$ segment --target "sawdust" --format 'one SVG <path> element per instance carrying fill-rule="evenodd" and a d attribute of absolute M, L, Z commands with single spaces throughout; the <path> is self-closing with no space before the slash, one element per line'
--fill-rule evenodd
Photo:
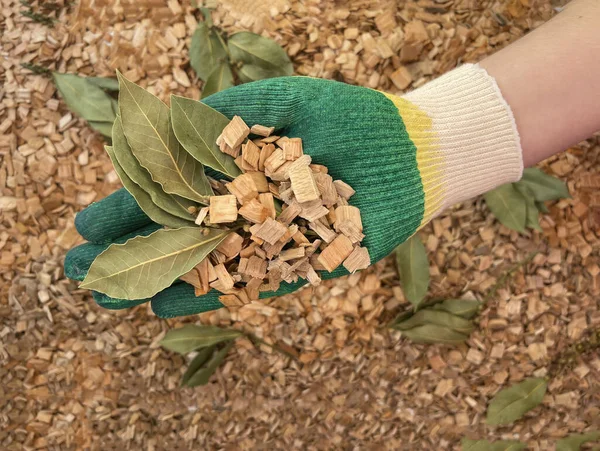
<path fill-rule="evenodd" d="M 203 322 L 248 327 L 267 342 L 276 342 L 298 354 L 297 362 L 240 340 L 206 388 L 179 389 L 184 360 L 158 347 L 167 329 L 199 318 L 160 320 L 145 306 L 118 312 L 99 309 L 88 293 L 63 277 L 62 262 L 66 251 L 81 240 L 73 228 L 74 213 L 118 188 L 118 181 L 98 135 L 67 111 L 50 80 L 21 68 L 28 61 L 62 71 L 107 76 L 118 70 L 166 100 L 171 92 L 199 99 L 200 85 L 188 64 L 187 50 L 197 19 L 190 7 L 173 0 L 121 1 L 85 0 L 67 7 L 60 0 L 53 29 L 20 15 L 23 6 L 16 0 L 1 0 L 0 134 L 0 448 L 5 449 L 396 449 L 457 449 L 460 438 L 520 438 L 535 450 L 551 449 L 556 438 L 600 424 L 600 356 L 594 355 L 578 362 L 574 370 L 552 380 L 543 404 L 512 426 L 496 428 L 483 423 L 487 402 L 500 388 L 531 375 L 545 375 L 551 360 L 563 349 L 600 325 L 600 253 L 599 145 L 594 138 L 545 163 L 545 170 L 566 180 L 574 198 L 555 203 L 541 221 L 543 231 L 518 234 L 499 226 L 480 199 L 460 204 L 422 231 L 432 265 L 431 297 L 485 297 L 504 271 L 536 249 L 540 253 L 497 290 L 479 317 L 479 326 L 465 345 L 454 347 L 414 345 L 382 326 L 406 305 L 391 259 L 386 259 L 366 271 L 239 311 L 233 320 L 226 309 L 201 315 Z M 221 1 L 213 18 L 228 31 L 250 29 L 277 39 L 292 57 L 297 74 L 331 78 L 393 92 L 415 88 L 462 62 L 476 62 L 552 16 L 551 2 L 545 0 L 380 2 L 376 1 L 331 2 L 259 1 L 249 10 L 247 1 Z"/>

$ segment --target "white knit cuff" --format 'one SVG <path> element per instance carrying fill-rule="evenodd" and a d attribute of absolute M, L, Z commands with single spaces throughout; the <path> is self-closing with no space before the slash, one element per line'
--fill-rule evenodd
<path fill-rule="evenodd" d="M 417 160 L 429 206 L 425 214 L 432 217 L 453 204 L 479 195 L 503 184 L 520 180 L 523 170 L 523 161 L 519 135 L 512 111 L 502 95 L 497 83 L 483 68 L 475 64 L 466 64 L 403 96 L 403 106 L 400 111 L 411 139 L 417 148 Z"/>

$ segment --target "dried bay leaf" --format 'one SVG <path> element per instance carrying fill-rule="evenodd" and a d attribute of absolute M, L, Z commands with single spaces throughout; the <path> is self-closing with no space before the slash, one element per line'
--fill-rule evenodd
<path fill-rule="evenodd" d="M 237 71 L 239 78 L 242 83 L 246 83 L 259 80 L 280 76 L 279 71 L 276 69 L 264 68 L 255 64 L 243 64 Z"/>
<path fill-rule="evenodd" d="M 185 386 L 189 380 L 196 372 L 200 370 L 203 366 L 210 358 L 216 349 L 216 345 L 209 346 L 199 349 L 198 353 L 190 363 L 187 369 L 182 378 L 181 385 Z"/>
<path fill-rule="evenodd" d="M 515 184 L 526 187 L 531 190 L 535 200 L 539 202 L 554 200 L 571 197 L 566 184 L 561 180 L 546 174 L 538 168 L 528 168 L 524 170 L 522 179 Z"/>
<path fill-rule="evenodd" d="M 215 68 L 222 62 L 228 60 L 227 51 L 222 41 L 215 30 L 211 30 L 209 26 L 206 22 L 200 22 L 193 35 L 190 46 L 190 64 L 201 80 L 206 81 Z"/>
<path fill-rule="evenodd" d="M 288 76 L 293 74 L 293 66 L 287 54 L 283 48 L 273 40 L 254 33 L 244 31 L 233 34 L 229 39 L 227 43 L 230 54 L 233 61 L 245 63 L 243 65 L 254 65 L 266 70 L 270 77 L 283 76 Z"/>
<path fill-rule="evenodd" d="M 202 91 L 202 99 L 215 93 L 234 86 L 233 74 L 230 66 L 227 61 L 223 61 L 213 70 L 207 79 Z"/>
<path fill-rule="evenodd" d="M 115 155 L 114 150 L 111 146 L 104 146 L 113 164 L 115 170 L 125 188 L 135 199 L 140 207 L 152 221 L 172 228 L 185 227 L 193 223 L 170 214 L 154 204 L 150 196 L 132 180 L 128 177 L 126 173 L 119 163 Z"/>
<path fill-rule="evenodd" d="M 527 445 L 523 442 L 510 440 L 504 440 L 492 442 L 485 440 L 470 440 L 465 438 L 461 442 L 462 446 L 460 451 L 517 451 L 525 449 Z"/>
<path fill-rule="evenodd" d="M 546 214 L 549 213 L 549 210 L 543 202 L 539 201 L 535 201 L 535 204 L 539 212 Z"/>
<path fill-rule="evenodd" d="M 189 378 L 186 382 L 186 385 L 190 387 L 205 385 L 209 382 L 210 376 L 212 376 L 218 367 L 222 362 L 235 342 L 233 341 L 226 342 L 224 346 L 217 351 L 213 351 L 207 361 L 192 375 Z"/>
<path fill-rule="evenodd" d="M 140 164 L 133 154 L 124 134 L 120 116 L 116 117 L 112 132 L 113 150 L 118 163 L 130 179 L 134 182 L 149 195 L 153 203 L 170 214 L 186 220 L 193 222 L 194 219 L 187 209 L 196 205 L 194 202 L 179 196 L 165 193 L 159 184 L 153 181 L 148 171 L 143 167 Z"/>
<path fill-rule="evenodd" d="M 220 151 L 216 141 L 221 132 L 230 121 L 223 115 L 209 106 L 197 101 L 173 95 L 171 99 L 171 112 L 174 131 L 177 138 L 183 146 L 192 156 L 203 164 L 228 176 L 234 178 L 241 174 L 232 157 Z"/>
<path fill-rule="evenodd" d="M 434 325 L 423 325 L 402 332 L 402 334 L 417 343 L 438 343 L 454 345 L 464 342 L 468 337 L 463 334 L 442 326 Z"/>
<path fill-rule="evenodd" d="M 70 110 L 89 121 L 102 122 L 113 122 L 116 115 L 111 101 L 111 97 L 100 88 L 86 78 L 71 74 L 65 74 L 54 72 L 53 77 L 57 87 Z"/>
<path fill-rule="evenodd" d="M 427 292 L 429 284 L 429 266 L 426 251 L 418 235 L 415 235 L 396 248 L 395 252 L 396 262 L 404 293 L 408 300 L 417 308 Z"/>
<path fill-rule="evenodd" d="M 491 425 L 502 425 L 509 424 L 521 418 L 525 413 L 539 405 L 542 401 L 547 388 L 547 381 L 542 378 L 530 378 L 520 383 L 503 390 L 496 394 L 488 406 L 487 415 L 487 423 Z"/>
<path fill-rule="evenodd" d="M 93 84 L 106 91 L 118 92 L 119 88 L 119 83 L 116 78 L 108 77 L 88 77 L 85 79 Z"/>
<path fill-rule="evenodd" d="M 474 327 L 471 321 L 444 311 L 440 311 L 424 309 L 417 312 L 409 318 L 401 322 L 394 325 L 393 328 L 400 330 L 408 330 L 418 326 L 428 325 L 436 325 L 443 326 L 460 333 L 468 335 L 473 331 Z"/>
<path fill-rule="evenodd" d="M 597 431 L 580 434 L 573 434 L 561 439 L 557 441 L 556 446 L 556 451 L 578 451 L 584 443 L 600 440 L 600 431 Z"/>
<path fill-rule="evenodd" d="M 190 324 L 186 324 L 181 328 L 170 330 L 160 342 L 161 346 L 169 350 L 183 354 L 185 354 L 200 348 L 211 346 L 226 341 L 234 339 L 242 335 L 242 333 L 234 329 L 226 329 L 213 326 L 202 326 Z"/>
<path fill-rule="evenodd" d="M 511 229 L 521 232 L 525 230 L 527 214 L 526 200 L 511 182 L 501 186 L 491 191 L 487 192 L 484 196 L 486 203 L 492 212 L 503 225 Z"/>
<path fill-rule="evenodd" d="M 134 238 L 121 245 L 114 244 L 110 246 L 94 260 L 81 287 L 98 291 L 114 298 L 132 300 L 148 298 L 169 286 L 179 277 L 188 272 L 200 262 L 223 241 L 230 231 L 218 229 L 209 229 L 207 234 L 203 235 L 203 229 L 196 227 L 184 227 L 176 229 L 159 230 L 147 236 Z"/>
<path fill-rule="evenodd" d="M 468 319 L 472 318 L 478 312 L 481 305 L 479 301 L 475 300 L 457 299 L 448 299 L 436 304 L 431 307 L 436 310 L 442 310 L 459 316 L 463 318 Z"/>
<path fill-rule="evenodd" d="M 109 122 L 102 122 L 88 121 L 88 124 L 104 136 L 108 138 L 111 138 L 112 129 L 113 123 Z"/>
<path fill-rule="evenodd" d="M 208 204 L 208 197 L 213 195 L 212 189 L 204 172 L 202 164 L 191 156 L 177 140 L 171 126 L 169 108 L 160 100 L 142 88 L 131 82 L 118 72 L 118 76 L 120 84 L 119 99 L 120 116 L 125 135 L 134 155 L 141 165 L 148 170 L 153 180 L 161 185 L 165 192 L 183 197 L 204 204 Z"/>
<path fill-rule="evenodd" d="M 514 185 L 517 191 L 522 195 L 525 200 L 526 204 L 526 227 L 528 227 L 540 231 L 542 231 L 539 221 L 539 212 L 535 202 L 533 192 L 531 188 L 525 185 L 520 185 L 519 183 L 515 183 Z"/>

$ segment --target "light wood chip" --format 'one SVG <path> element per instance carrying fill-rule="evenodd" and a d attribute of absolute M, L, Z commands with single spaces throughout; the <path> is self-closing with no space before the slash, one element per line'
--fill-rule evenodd
<path fill-rule="evenodd" d="M 262 147 L 259 157 L 258 170 L 260 171 L 264 171 L 265 169 L 265 161 L 272 155 L 275 150 L 275 146 L 272 144 L 267 144 Z"/>
<path fill-rule="evenodd" d="M 226 184 L 227 189 L 235 196 L 240 204 L 244 205 L 244 203 L 258 196 L 258 190 L 253 177 L 249 174 L 242 174 L 234 179 L 231 183 Z"/>
<path fill-rule="evenodd" d="M 262 245 L 262 249 L 264 250 L 266 257 L 266 258 L 271 259 L 278 255 L 282 251 L 283 247 L 288 243 L 285 241 L 278 241 L 278 242 L 274 244 L 270 244 L 266 242 Z"/>
<path fill-rule="evenodd" d="M 302 211 L 302 207 L 296 202 L 288 205 L 283 209 L 281 214 L 279 215 L 278 220 L 285 225 L 289 225 Z"/>
<path fill-rule="evenodd" d="M 238 213 L 236 198 L 234 195 L 224 195 L 220 196 L 211 196 L 209 199 L 209 219 L 212 224 L 227 223 L 236 221 Z"/>
<path fill-rule="evenodd" d="M 250 300 L 258 300 L 259 296 L 260 288 L 263 282 L 263 278 L 252 278 L 246 283 L 245 290 Z"/>
<path fill-rule="evenodd" d="M 326 243 L 330 243 L 336 238 L 337 234 L 336 232 L 325 225 L 322 222 L 317 221 L 309 223 L 309 228 L 318 234 Z"/>
<path fill-rule="evenodd" d="M 297 231 L 296 233 L 292 235 L 292 239 L 298 244 L 302 245 L 311 243 L 301 231 Z"/>
<path fill-rule="evenodd" d="M 289 188 L 284 190 L 280 189 L 279 194 L 280 199 L 286 204 L 290 205 L 291 204 L 295 202 L 295 198 L 294 193 L 291 187 Z"/>
<path fill-rule="evenodd" d="M 241 145 L 250 132 L 250 129 L 242 119 L 242 118 L 238 116 L 234 116 L 228 125 L 223 129 L 222 136 L 223 141 L 231 148 L 235 148 L 240 145 Z"/>
<path fill-rule="evenodd" d="M 255 248 L 259 245 L 255 242 L 250 242 L 247 247 L 243 248 L 240 252 L 240 257 L 244 258 L 248 258 L 254 254 Z"/>
<path fill-rule="evenodd" d="M 271 172 L 266 171 L 265 174 L 270 177 L 273 181 L 277 181 L 281 182 L 289 180 L 289 169 L 293 163 L 292 161 L 287 161 L 279 167 L 277 171 L 271 173 Z"/>
<path fill-rule="evenodd" d="M 365 269 L 370 265 L 370 257 L 367 249 L 363 247 L 356 246 L 350 255 L 344 260 L 343 265 L 350 273 L 352 273 L 358 270 Z"/>
<path fill-rule="evenodd" d="M 238 158 L 236 157 L 240 156 L 241 146 L 238 146 L 234 148 L 230 147 L 223 139 L 218 145 L 221 152 L 229 155 L 233 157 L 234 158 Z"/>
<path fill-rule="evenodd" d="M 332 183 L 334 183 L 336 189 L 339 196 L 346 200 L 350 199 L 355 193 L 355 191 L 351 186 L 344 182 L 340 180 L 336 180 Z"/>
<path fill-rule="evenodd" d="M 346 206 L 338 206 L 335 210 L 335 219 L 334 228 L 339 232 L 339 225 L 344 221 L 348 220 L 356 225 L 360 232 L 362 232 L 363 228 L 361 219 L 360 210 L 356 207 L 350 205 Z"/>
<path fill-rule="evenodd" d="M 302 140 L 299 138 L 290 138 L 284 142 L 283 145 L 284 156 L 286 160 L 290 160 L 292 161 L 296 160 L 303 155 L 303 151 Z"/>
<path fill-rule="evenodd" d="M 285 143 L 290 138 L 283 136 L 285 137 L 281 137 L 275 141 L 275 144 L 279 147 L 283 149 L 283 147 Z"/>
<path fill-rule="evenodd" d="M 232 232 L 220 243 L 216 250 L 223 254 L 229 259 L 236 257 L 240 252 L 244 241 L 243 237 L 236 233 Z"/>
<path fill-rule="evenodd" d="M 292 189 L 296 198 L 299 203 L 314 201 L 319 199 L 320 193 L 316 182 L 313 173 L 307 165 L 302 165 L 298 166 L 294 166 L 288 170 L 289 177 L 292 185 Z"/>
<path fill-rule="evenodd" d="M 278 148 L 274 150 L 268 158 L 264 162 L 264 167 L 266 172 L 273 173 L 279 168 L 286 162 L 284 155 L 283 150 Z"/>
<path fill-rule="evenodd" d="M 200 209 L 198 214 L 195 220 L 195 224 L 200 225 L 201 225 L 208 214 L 210 209 L 210 207 L 204 207 Z"/>
<path fill-rule="evenodd" d="M 312 164 L 312 162 L 309 166 L 314 173 L 321 173 L 326 174 L 328 173 L 328 169 L 326 166 L 317 164 Z"/>
<path fill-rule="evenodd" d="M 230 308 L 237 308 L 242 306 L 245 305 L 244 303 L 237 295 L 233 294 L 225 294 L 220 296 L 219 295 L 219 300 L 225 307 Z"/>
<path fill-rule="evenodd" d="M 328 272 L 332 272 L 350 255 L 353 250 L 352 242 L 345 236 L 340 234 L 319 254 L 318 260 Z"/>
<path fill-rule="evenodd" d="M 306 279 L 312 286 L 316 286 L 320 284 L 322 280 L 318 274 L 312 266 L 310 266 L 307 271 L 306 275 Z"/>
<path fill-rule="evenodd" d="M 325 173 L 315 173 L 314 178 L 320 194 L 324 205 L 329 208 L 335 204 L 338 198 L 338 194 L 332 178 L 331 176 Z"/>
<path fill-rule="evenodd" d="M 254 171 L 258 170 L 258 167 L 260 155 L 260 150 L 257 145 L 252 142 L 253 141 L 248 140 L 242 147 L 242 157 Z"/>
<path fill-rule="evenodd" d="M 248 174 L 253 180 L 257 189 L 258 193 L 268 193 L 269 191 L 269 187 L 268 182 L 263 172 L 248 172 Z"/>
<path fill-rule="evenodd" d="M 265 277 L 267 273 L 267 261 L 257 256 L 250 256 L 249 260 L 245 269 L 245 274 L 247 274 L 254 278 L 258 278 L 261 279 Z"/>
<path fill-rule="evenodd" d="M 215 272 L 217 276 L 217 279 L 220 283 L 220 287 L 228 290 L 234 287 L 234 280 L 225 267 L 222 263 L 215 266 L 214 267 Z"/>
<path fill-rule="evenodd" d="M 275 220 L 276 214 L 275 201 L 273 195 L 269 192 L 263 192 L 265 193 L 260 193 L 258 199 L 261 204 L 266 208 L 268 212 L 268 216 Z"/>
<path fill-rule="evenodd" d="M 268 209 L 257 199 L 252 199 L 246 202 L 239 210 L 239 214 L 245 219 L 250 222 L 262 224 L 268 216 L 270 218 L 270 213 Z"/>
<path fill-rule="evenodd" d="M 346 219 L 342 221 L 338 224 L 338 230 L 346 236 L 355 244 L 361 242 L 365 236 L 354 222 Z"/>
<path fill-rule="evenodd" d="M 270 244 L 276 244 L 283 235 L 288 231 L 287 227 L 283 224 L 269 217 L 253 232 L 253 236 L 254 236 L 265 241 Z"/>
<path fill-rule="evenodd" d="M 268 127 L 256 124 L 251 127 L 250 132 L 252 134 L 264 137 L 269 137 L 273 132 L 274 131 L 274 127 Z"/>
<path fill-rule="evenodd" d="M 329 213 L 329 210 L 320 203 L 322 202 L 318 199 L 313 201 L 302 203 L 300 203 L 301 211 L 298 216 L 308 220 L 309 222 L 313 222 Z"/>
<path fill-rule="evenodd" d="M 287 261 L 305 257 L 305 248 L 292 248 L 285 250 L 280 253 L 278 258 L 283 261 Z"/>
<path fill-rule="evenodd" d="M 257 169 L 252 166 L 251 166 L 241 155 L 236 158 L 235 158 L 234 162 L 242 172 L 256 171 L 255 170 Z"/>

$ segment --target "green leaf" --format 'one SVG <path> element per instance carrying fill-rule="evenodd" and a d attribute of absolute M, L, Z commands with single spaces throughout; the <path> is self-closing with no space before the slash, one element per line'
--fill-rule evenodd
<path fill-rule="evenodd" d="M 431 306 L 434 310 L 442 310 L 459 316 L 463 318 L 468 319 L 472 318 L 478 312 L 481 305 L 479 301 L 475 300 L 457 299 L 449 299 Z"/>
<path fill-rule="evenodd" d="M 417 312 L 411 317 L 401 322 L 394 325 L 393 328 L 405 331 L 419 326 L 430 325 L 442 326 L 462 334 L 468 335 L 473 331 L 474 327 L 471 321 L 444 311 L 424 309 Z"/>
<path fill-rule="evenodd" d="M 112 129 L 113 123 L 111 122 L 102 122 L 88 121 L 88 123 L 92 128 L 96 130 L 104 136 L 108 138 L 111 138 Z"/>
<path fill-rule="evenodd" d="M 114 148 L 110 146 L 104 146 L 123 185 L 127 190 L 135 199 L 139 206 L 148 216 L 154 222 L 173 228 L 184 227 L 192 225 L 193 223 L 172 215 L 159 207 L 154 203 L 149 195 L 132 180 L 128 176 L 125 171 L 121 166 L 115 155 Z"/>
<path fill-rule="evenodd" d="M 198 161 L 232 178 L 236 177 L 241 173 L 232 157 L 220 151 L 215 141 L 229 121 L 225 116 L 207 105 L 194 100 L 171 95 L 171 109 L 172 121 L 176 137 L 186 150 Z"/>
<path fill-rule="evenodd" d="M 417 308 L 427 292 L 429 284 L 429 266 L 426 251 L 418 235 L 415 235 L 396 248 L 395 253 L 397 266 L 404 293 L 408 300 Z"/>
<path fill-rule="evenodd" d="M 521 418 L 525 413 L 539 405 L 542 401 L 547 388 L 547 381 L 542 378 L 529 378 L 522 382 L 500 391 L 492 400 L 489 405 L 487 412 L 487 423 L 491 425 L 500 425 L 509 424 Z"/>
<path fill-rule="evenodd" d="M 227 51 L 217 33 L 217 31 L 210 29 L 210 25 L 206 22 L 200 22 L 192 37 L 190 48 L 190 64 L 201 80 L 206 81 L 215 68 L 222 62 L 227 60 Z"/>
<path fill-rule="evenodd" d="M 459 344 L 465 341 L 468 337 L 463 334 L 442 326 L 434 325 L 423 325 L 402 332 L 402 334 L 410 339 L 414 342 L 419 343 L 431 343 L 454 344 Z"/>
<path fill-rule="evenodd" d="M 518 441 L 507 440 L 491 442 L 487 440 L 471 440 L 464 438 L 461 442 L 462 446 L 460 451 L 517 451 L 525 449 L 527 445 L 525 443 Z"/>
<path fill-rule="evenodd" d="M 517 184 L 529 188 L 532 192 L 536 201 L 540 202 L 554 200 L 571 197 L 565 183 L 559 179 L 546 174 L 538 168 L 529 168 L 524 170 L 523 177 Z"/>
<path fill-rule="evenodd" d="M 53 77 L 57 87 L 70 110 L 88 121 L 113 123 L 115 117 L 115 113 L 112 108 L 111 97 L 100 88 L 86 78 L 71 74 L 64 74 L 53 71 Z"/>
<path fill-rule="evenodd" d="M 210 74 L 202 90 L 202 99 L 215 93 L 229 88 L 235 85 L 232 72 L 228 62 L 224 61 L 219 64 Z"/>
<path fill-rule="evenodd" d="M 255 64 L 244 64 L 237 70 L 237 74 L 241 82 L 244 83 L 281 76 L 278 69 L 264 68 Z"/>
<path fill-rule="evenodd" d="M 85 79 L 93 84 L 106 91 L 119 92 L 119 83 L 116 78 L 108 77 L 88 77 Z"/>
<path fill-rule="evenodd" d="M 129 178 L 137 185 L 149 195 L 153 203 L 158 207 L 174 216 L 189 221 L 194 221 L 194 219 L 187 209 L 196 205 L 194 202 L 176 195 L 171 195 L 164 192 L 159 184 L 153 181 L 149 173 L 138 161 L 134 156 L 123 132 L 120 116 L 117 116 L 113 128 L 113 133 L 112 137 L 114 154 L 119 164 Z M 163 225 L 174 227 L 172 225 L 160 223 Z M 187 222 L 186 226 L 191 225 Z"/>
<path fill-rule="evenodd" d="M 118 76 L 120 84 L 119 101 L 120 115 L 125 135 L 134 155 L 141 165 L 149 171 L 153 180 L 161 185 L 165 192 L 178 195 L 204 204 L 208 204 L 208 199 L 213 193 L 201 163 L 194 159 L 180 144 L 177 140 L 171 126 L 169 108 L 160 100 L 142 88 L 124 78 L 119 71 Z"/>
<path fill-rule="evenodd" d="M 518 192 L 522 195 L 525 200 L 526 204 L 526 227 L 532 228 L 539 231 L 542 231 L 539 221 L 539 212 L 537 208 L 533 193 L 530 187 L 523 185 L 518 184 L 520 183 L 515 183 L 514 185 Z"/>
<path fill-rule="evenodd" d="M 189 380 L 197 371 L 201 369 L 204 364 L 209 360 L 213 353 L 216 349 L 216 344 L 211 346 L 205 347 L 198 350 L 198 353 L 190 363 L 187 369 L 182 378 L 181 384 L 186 385 Z"/>
<path fill-rule="evenodd" d="M 236 62 L 241 62 L 245 65 L 249 65 L 256 66 L 265 70 L 262 74 L 267 76 L 260 76 L 264 78 L 293 75 L 293 66 L 287 54 L 283 48 L 273 40 L 250 32 L 239 32 L 232 35 L 229 39 L 227 43 L 232 60 Z M 256 69 L 252 73 L 257 74 Z"/>
<path fill-rule="evenodd" d="M 209 380 L 223 360 L 233 345 L 235 341 L 229 341 L 217 352 L 213 352 L 207 362 L 187 380 L 186 385 L 190 387 L 193 387 L 207 384 Z"/>
<path fill-rule="evenodd" d="M 213 25 L 211 10 L 210 8 L 205 7 L 201 7 L 199 8 L 204 18 L 205 22 L 208 27 L 212 27 Z"/>
<path fill-rule="evenodd" d="M 556 451 L 576 451 L 580 450 L 581 445 L 587 442 L 596 441 L 600 439 L 600 431 L 581 434 L 573 434 L 566 437 L 557 441 L 556 447 Z"/>
<path fill-rule="evenodd" d="M 492 212 L 503 225 L 511 229 L 521 232 L 525 231 L 526 219 L 526 200 L 516 189 L 512 184 L 505 184 L 491 191 L 487 192 L 484 196 L 486 203 Z"/>
<path fill-rule="evenodd" d="M 183 227 L 185 228 L 159 230 L 145 237 L 139 236 L 129 240 L 123 244 L 112 244 L 94 260 L 81 287 L 98 291 L 114 298 L 132 300 L 148 298 L 168 287 L 179 277 L 188 272 L 198 264 L 213 250 L 217 247 L 230 232 L 226 230 L 216 229 L 202 229 L 198 227 Z M 209 231 L 205 236 L 202 231 Z"/>
<path fill-rule="evenodd" d="M 190 324 L 186 324 L 181 328 L 170 330 L 160 342 L 161 346 L 169 350 L 183 354 L 186 354 L 200 348 L 211 346 L 226 341 L 234 339 L 242 335 L 240 331 L 233 329 L 226 329 L 213 326 L 202 326 Z"/>
<path fill-rule="evenodd" d="M 546 206 L 543 202 L 539 201 L 535 201 L 535 204 L 538 210 L 543 213 L 546 214 L 550 213 L 549 212 L 548 208 Z"/>

